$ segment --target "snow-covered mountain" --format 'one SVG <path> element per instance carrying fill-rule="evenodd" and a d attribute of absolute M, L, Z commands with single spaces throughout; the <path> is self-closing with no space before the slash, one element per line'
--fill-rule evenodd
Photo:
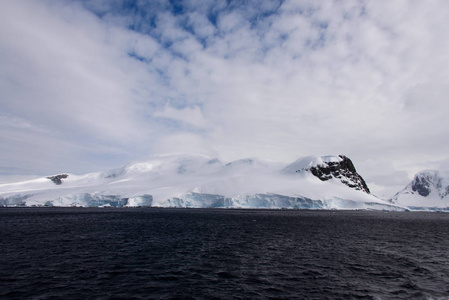
<path fill-rule="evenodd" d="M 64 173 L 24 182 L 0 185 L 0 206 L 38 206 L 42 205 L 53 206 L 151 206 L 174 207 L 219 207 L 252 208 L 340 209 L 375 209 L 404 210 L 399 206 L 382 200 L 371 194 L 363 178 L 359 175 L 350 159 L 345 156 L 310 156 L 301 158 L 291 164 L 287 164 L 254 158 L 244 159 L 226 163 L 218 159 L 200 155 L 156 155 L 147 161 L 127 165 L 117 169 L 83 175 Z"/>
<path fill-rule="evenodd" d="M 443 176 L 439 171 L 433 170 L 427 170 L 417 173 L 411 183 L 406 186 L 406 187 L 391 198 L 389 202 L 396 205 L 406 206 L 413 210 L 449 210 L 449 179 L 447 176 Z"/>

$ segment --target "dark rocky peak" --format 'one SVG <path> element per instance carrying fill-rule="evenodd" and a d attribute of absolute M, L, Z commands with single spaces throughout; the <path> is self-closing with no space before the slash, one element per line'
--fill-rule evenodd
<path fill-rule="evenodd" d="M 449 186 L 444 186 L 443 179 L 440 175 L 438 171 L 432 170 L 428 170 L 417 173 L 411 183 L 411 187 L 413 191 L 418 193 L 420 195 L 426 197 L 433 191 L 438 192 L 441 198 L 445 197 L 449 192 Z"/>
<path fill-rule="evenodd" d="M 62 179 L 64 179 L 68 177 L 68 175 L 66 174 L 59 174 L 61 175 L 50 176 L 45 178 L 49 179 L 57 185 L 61 185 L 62 183 Z"/>
<path fill-rule="evenodd" d="M 333 178 L 338 178 L 343 183 L 348 186 L 357 190 L 361 190 L 369 194 L 371 193 L 366 183 L 362 177 L 358 174 L 351 160 L 347 157 L 343 155 L 339 155 L 340 160 L 338 161 L 333 160 L 325 162 L 309 167 L 308 169 L 314 176 L 318 177 L 321 181 L 326 181 Z"/>

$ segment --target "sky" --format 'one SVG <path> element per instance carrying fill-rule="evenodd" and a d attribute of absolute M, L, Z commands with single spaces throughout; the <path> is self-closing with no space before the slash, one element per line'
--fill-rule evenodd
<path fill-rule="evenodd" d="M 290 162 L 307 155 L 343 154 L 349 156 L 375 195 L 389 197 L 409 183 L 415 173 L 425 169 L 449 170 L 449 4 L 446 0 L 336 1 L 278 0 L 228 1 L 178 0 L 0 0 L 0 184 L 64 172 L 79 174 L 115 168 L 134 161 L 142 161 L 157 153 L 193 153 L 204 154 L 227 161 L 249 157 L 259 157 L 277 161 Z"/>

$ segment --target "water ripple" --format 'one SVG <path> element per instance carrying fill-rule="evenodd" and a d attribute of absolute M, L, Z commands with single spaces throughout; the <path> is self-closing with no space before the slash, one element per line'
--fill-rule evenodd
<path fill-rule="evenodd" d="M 0 257 L 0 298 L 17 299 L 79 298 L 124 299 L 174 299 L 250 299 L 357 299 L 449 299 L 449 215 L 433 213 L 302 211 L 151 209 L 79 209 L 75 208 L 27 209 L 8 209 L 0 210 L 2 253 Z"/>

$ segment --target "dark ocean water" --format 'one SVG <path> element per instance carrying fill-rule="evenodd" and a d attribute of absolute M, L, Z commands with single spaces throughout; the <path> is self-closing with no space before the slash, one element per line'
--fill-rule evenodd
<path fill-rule="evenodd" d="M 113 298 L 156 299 L 267 299 L 354 299 L 358 298 L 385 299 L 449 299 L 449 214 L 346 211 L 290 211 L 202 209 L 112 208 L 0 208 L 0 299 L 109 299 Z"/>

